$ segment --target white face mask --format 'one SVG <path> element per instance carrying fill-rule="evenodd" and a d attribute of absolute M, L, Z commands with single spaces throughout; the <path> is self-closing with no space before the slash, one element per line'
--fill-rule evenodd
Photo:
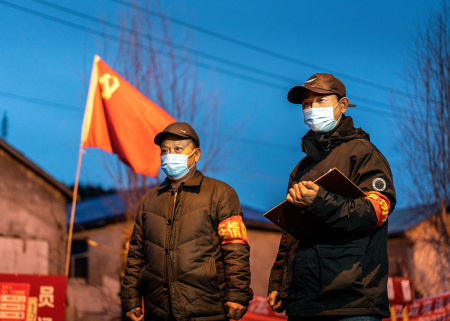
<path fill-rule="evenodd" d="M 337 104 L 333 107 L 322 107 L 310 108 L 303 110 L 304 120 L 305 124 L 312 130 L 317 133 L 330 131 L 335 127 L 340 118 L 341 118 L 342 114 L 340 115 L 338 120 L 334 120 L 334 109 L 340 104 L 340 99 Z"/>
<path fill-rule="evenodd" d="M 195 161 L 188 169 L 187 164 L 188 158 L 194 154 L 195 150 L 189 155 L 177 154 L 169 154 L 161 156 L 161 167 L 165 174 L 170 178 L 176 180 L 184 177 L 195 164 Z"/>

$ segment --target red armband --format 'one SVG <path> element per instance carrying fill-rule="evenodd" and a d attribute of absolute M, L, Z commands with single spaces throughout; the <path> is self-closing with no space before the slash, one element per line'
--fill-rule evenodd
<path fill-rule="evenodd" d="M 244 224 L 241 216 L 237 215 L 228 218 L 219 223 L 218 228 L 218 234 L 222 244 L 233 243 L 237 243 L 248 244 L 247 237 L 246 228 Z"/>
<path fill-rule="evenodd" d="M 365 198 L 369 200 L 371 202 L 376 214 L 378 222 L 375 228 L 381 226 L 387 220 L 390 208 L 390 202 L 386 196 L 378 192 L 372 191 L 371 192 L 367 192 Z"/>

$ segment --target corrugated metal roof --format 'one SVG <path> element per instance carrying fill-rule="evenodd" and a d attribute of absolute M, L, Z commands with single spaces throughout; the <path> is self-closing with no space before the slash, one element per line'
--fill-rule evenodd
<path fill-rule="evenodd" d="M 105 221 L 112 218 L 117 218 L 123 216 L 125 212 L 123 203 L 118 193 L 88 199 L 84 201 L 77 202 L 75 211 L 74 224 L 75 228 L 78 225 L 83 225 L 87 223 L 92 223 L 98 221 Z M 70 220 L 71 204 L 66 206 L 68 211 L 67 219 L 68 223 Z"/>
<path fill-rule="evenodd" d="M 426 219 L 437 213 L 440 209 L 440 205 L 417 205 L 419 206 L 410 207 L 402 209 L 396 209 L 393 213 L 389 215 L 389 225 L 388 234 L 392 236 L 403 233 L 408 230 L 414 227 Z"/>

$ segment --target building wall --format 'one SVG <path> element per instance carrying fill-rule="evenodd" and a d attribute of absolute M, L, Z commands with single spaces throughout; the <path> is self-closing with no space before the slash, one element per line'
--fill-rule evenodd
<path fill-rule="evenodd" d="M 119 320 L 121 313 L 119 294 L 120 290 L 120 279 L 122 236 L 125 226 L 122 224 L 110 224 L 103 227 L 86 230 L 76 231 L 73 236 L 73 241 L 83 241 L 87 242 L 87 250 L 84 255 L 88 258 L 87 269 L 87 279 L 69 277 L 68 284 L 67 300 L 69 313 L 65 316 L 67 321 L 80 321 L 84 320 L 101 321 Z M 75 261 L 71 259 L 71 274 L 74 273 L 74 265 Z"/>
<path fill-rule="evenodd" d="M 267 295 L 268 283 L 271 269 L 275 260 L 277 254 L 281 236 L 281 232 L 264 231 L 260 230 L 255 230 L 248 228 L 247 231 L 248 237 L 248 241 L 250 245 L 250 254 L 251 282 L 251 286 L 255 294 L 256 295 L 265 296 Z"/>
<path fill-rule="evenodd" d="M 409 278 L 410 274 L 409 266 L 411 251 L 411 245 L 407 238 L 403 236 L 393 238 L 389 238 L 387 244 L 389 264 L 389 275 Z"/>
<path fill-rule="evenodd" d="M 433 296 L 450 290 L 450 245 L 448 241 L 445 237 L 443 231 L 439 229 L 442 225 L 438 214 L 429 218 L 405 233 L 412 244 L 411 269 L 413 284 L 416 290 L 420 296 Z"/>
<path fill-rule="evenodd" d="M 70 311 L 70 315 L 65 316 L 67 321 L 76 321 L 89 320 L 102 321 L 119 320 L 121 313 L 121 308 L 119 295 L 120 291 L 120 276 L 122 265 L 122 248 L 124 233 L 127 227 L 126 223 L 114 223 L 101 227 L 84 230 L 78 230 L 74 232 L 73 241 L 86 241 L 88 245 L 86 256 L 88 259 L 88 276 L 86 280 L 78 278 L 69 278 L 68 287 L 68 307 Z M 72 265 L 75 260 L 71 260 Z"/>
<path fill-rule="evenodd" d="M 0 262 L 1 272 L 11 274 L 15 273 L 24 274 L 48 274 L 50 261 L 49 258 L 49 242 L 45 240 L 25 239 L 14 237 L 0 236 L 0 258 L 8 258 Z"/>
<path fill-rule="evenodd" d="M 74 240 L 87 240 L 88 246 L 88 283 L 95 286 L 102 286 L 104 276 L 115 279 L 119 282 L 121 270 L 121 261 L 123 238 L 123 234 L 126 227 L 125 223 L 118 223 L 114 224 L 110 224 L 99 228 L 78 231 L 74 233 Z"/>
<path fill-rule="evenodd" d="M 9 273 L 13 270 L 20 273 L 41 274 L 64 274 L 65 268 L 66 238 L 66 200 L 62 193 L 32 171 L 27 168 L 4 151 L 0 149 L 0 211 L 2 219 L 0 226 L 0 247 L 7 247 L 23 253 L 15 253 L 15 268 L 6 260 L 0 260 L 0 273 Z M 41 264 L 35 264 L 35 259 L 47 256 L 49 266 L 45 267 Z M 33 246 L 39 247 L 33 250 Z M 7 257 L 11 258 L 11 252 Z"/>

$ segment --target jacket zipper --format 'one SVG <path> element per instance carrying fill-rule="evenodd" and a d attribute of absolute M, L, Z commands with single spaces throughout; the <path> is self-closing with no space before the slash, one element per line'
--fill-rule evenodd
<path fill-rule="evenodd" d="M 176 190 L 174 194 L 173 205 L 171 216 L 167 219 L 170 221 L 170 225 L 169 230 L 166 236 L 166 249 L 167 253 L 165 253 L 165 264 L 167 276 L 168 296 L 169 308 L 171 309 L 172 304 L 170 298 L 171 297 L 170 286 L 172 279 L 172 270 L 170 266 L 169 253 L 170 255 L 170 242 L 172 234 L 173 227 L 176 207 L 176 203 L 178 194 L 178 190 Z"/>

